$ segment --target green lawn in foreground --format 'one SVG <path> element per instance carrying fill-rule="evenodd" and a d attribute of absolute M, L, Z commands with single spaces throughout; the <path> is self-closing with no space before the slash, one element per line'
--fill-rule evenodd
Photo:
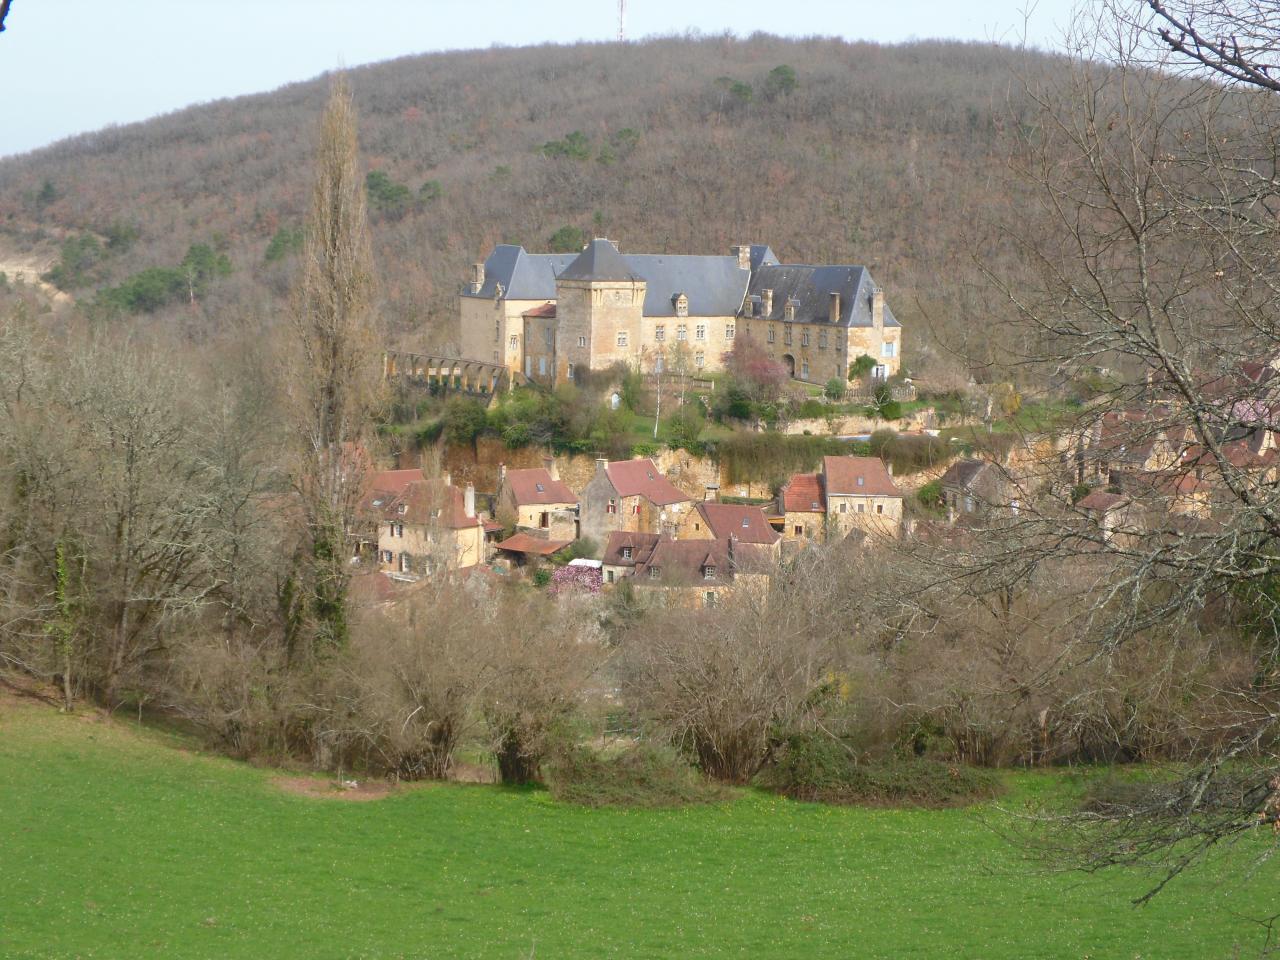
<path fill-rule="evenodd" d="M 543 792 L 433 785 L 365 804 L 288 795 L 273 786 L 271 773 L 193 752 L 128 724 L 60 716 L 43 707 L 0 708 L 0 821 L 0 957 L 256 958 L 632 957 L 921 958 L 1227 958 L 1238 938 L 1257 935 L 1230 912 L 1267 915 L 1276 874 L 1268 871 L 1240 885 L 1210 871 L 1176 885 L 1147 909 L 1128 906 L 1142 882 L 1133 876 L 1047 875 L 1033 871 L 974 812 L 823 808 L 752 793 L 724 806 L 664 812 L 587 810 L 558 805 Z M 1057 788 L 1053 776 L 1016 776 L 1008 805 Z"/>

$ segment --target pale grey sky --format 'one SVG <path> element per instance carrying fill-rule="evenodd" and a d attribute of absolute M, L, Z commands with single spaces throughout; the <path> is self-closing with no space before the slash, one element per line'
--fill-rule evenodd
<path fill-rule="evenodd" d="M 111 0 L 13 0 L 6 31 L 0 35 L 0 156 L 26 151 L 72 134 L 139 120 L 198 102 L 272 89 L 342 65 L 353 66 L 426 51 L 616 38 L 618 0 Z M 888 43 L 937 37 L 1018 42 L 1026 29 L 1027 43 L 1055 47 L 1077 0 L 678 0 L 627 0 L 628 38 L 689 31 L 837 36 Z"/>

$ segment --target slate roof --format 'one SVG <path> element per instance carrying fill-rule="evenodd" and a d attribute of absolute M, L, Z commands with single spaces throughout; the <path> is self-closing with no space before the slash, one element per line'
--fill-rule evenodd
<path fill-rule="evenodd" d="M 742 543 L 772 545 L 780 539 L 779 534 L 769 526 L 763 510 L 759 506 L 701 502 L 697 508 L 715 539 L 725 539 L 732 537 Z"/>
<path fill-rule="evenodd" d="M 819 513 L 826 514 L 826 504 L 821 475 L 817 474 L 797 474 L 792 476 L 782 489 L 780 497 L 782 512 Z"/>
<path fill-rule="evenodd" d="M 787 300 L 796 300 L 795 318 L 798 323 L 829 323 L 831 293 L 839 292 L 841 305 L 839 322 L 841 326 L 872 327 L 872 296 L 878 288 L 864 267 L 851 265 L 826 266 L 789 264 L 763 265 L 753 271 L 747 294 L 749 298 L 762 298 L 764 289 L 772 290 L 772 312 L 758 315 L 763 319 L 784 320 Z M 901 326 L 886 303 L 884 310 L 884 326 L 888 328 Z"/>
<path fill-rule="evenodd" d="M 578 504 L 578 497 L 561 481 L 552 479 L 549 472 L 544 468 L 521 469 L 508 470 L 505 479 L 518 505 Z"/>
<path fill-rule="evenodd" d="M 663 540 L 658 543 L 647 561 L 636 566 L 635 574 L 638 582 L 655 581 L 665 584 L 693 584 L 726 585 L 732 582 L 734 572 L 728 540 Z M 703 570 L 708 566 L 715 568 L 712 576 L 707 578 Z"/>
<path fill-rule="evenodd" d="M 602 563 L 613 566 L 632 566 L 648 560 L 659 541 L 663 539 L 660 534 L 622 531 L 611 531 L 602 558 Z M 631 547 L 631 558 L 623 558 L 623 547 Z"/>
<path fill-rule="evenodd" d="M 505 297 L 516 300 L 552 300 L 556 299 L 555 276 L 573 261 L 578 254 L 532 254 L 525 251 L 522 246 L 510 244 L 498 244 L 485 261 L 485 281 L 478 293 L 470 293 L 469 288 L 464 288 L 464 296 L 492 299 L 495 295 L 497 282 L 502 284 Z"/>
<path fill-rule="evenodd" d="M 631 254 L 624 257 L 630 269 L 646 281 L 646 294 L 643 309 L 645 317 L 676 317 L 675 298 L 682 293 L 688 298 L 688 316 L 734 317 L 740 311 L 747 288 L 750 272 L 740 269 L 736 256 L 712 256 Z"/>
<path fill-rule="evenodd" d="M 989 461 L 977 459 L 961 459 L 952 464 L 941 478 L 940 482 L 943 487 L 954 486 L 967 490 L 988 470 L 999 472 L 997 467 Z"/>
<path fill-rule="evenodd" d="M 606 470 L 608 478 L 621 497 L 642 496 L 659 506 L 692 500 L 689 496 L 678 489 L 662 474 L 650 458 L 607 463 Z"/>
<path fill-rule="evenodd" d="M 823 460 L 824 485 L 828 494 L 841 495 L 902 497 L 902 493 L 896 486 L 883 461 L 876 457 L 826 456 Z"/>
<path fill-rule="evenodd" d="M 582 281 L 617 281 L 640 280 L 644 278 L 634 271 L 612 242 L 606 239 L 596 238 L 591 241 L 578 256 L 558 274 L 558 279 Z"/>

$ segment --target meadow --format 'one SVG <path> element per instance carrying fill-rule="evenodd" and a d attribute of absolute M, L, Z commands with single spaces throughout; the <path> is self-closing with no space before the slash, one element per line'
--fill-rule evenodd
<path fill-rule="evenodd" d="M 0 958 L 529 958 L 628 957 L 927 958 L 1226 958 L 1257 949 L 1260 930 L 1243 918 L 1270 914 L 1272 870 L 1250 876 L 1215 864 L 1177 882 L 1145 908 L 1130 905 L 1151 878 L 1119 873 L 1091 876 L 1045 871 L 1002 838 L 997 827 L 1015 812 L 1079 789 L 1079 777 L 1066 773 L 1009 774 L 1010 792 L 993 807 L 936 811 L 823 807 L 747 790 L 725 804 L 666 811 L 580 808 L 557 803 L 545 791 L 459 785 L 416 785 L 364 803 L 281 790 L 278 773 L 206 755 L 181 738 L 90 712 L 66 717 L 43 705 L 0 701 Z"/>

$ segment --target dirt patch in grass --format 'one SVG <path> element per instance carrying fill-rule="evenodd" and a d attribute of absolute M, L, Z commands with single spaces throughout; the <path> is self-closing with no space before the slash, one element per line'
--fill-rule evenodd
<path fill-rule="evenodd" d="M 307 797 L 361 802 L 381 799 L 399 791 L 400 785 L 378 780 L 341 781 L 311 777 L 277 777 L 272 781 L 278 788 L 288 793 Z"/>

